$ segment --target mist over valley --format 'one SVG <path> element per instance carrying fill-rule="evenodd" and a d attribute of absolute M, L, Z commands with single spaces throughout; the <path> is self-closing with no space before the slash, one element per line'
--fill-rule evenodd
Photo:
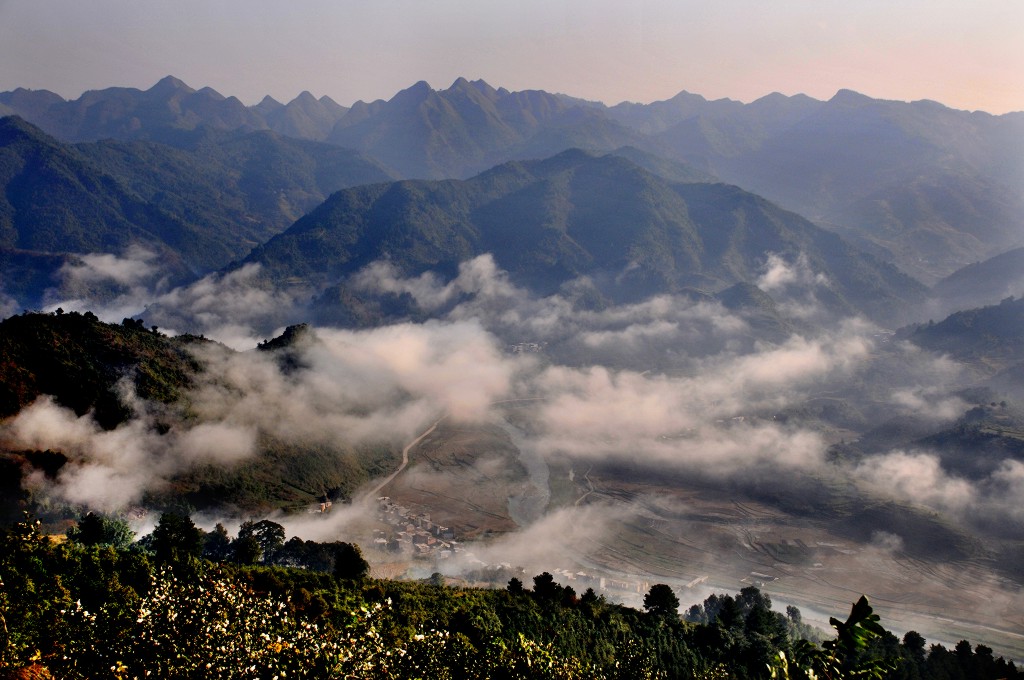
<path fill-rule="evenodd" d="M 90 511 L 129 518 L 141 536 L 163 511 L 186 509 L 207 531 L 220 522 L 235 534 L 246 520 L 270 520 L 301 539 L 358 543 L 374 574 L 398 579 L 444 578 L 499 588 L 539 572 L 637 607 L 652 583 L 669 584 L 686 606 L 752 585 L 822 623 L 865 593 L 888 627 L 946 644 L 967 638 L 1024 659 L 1024 271 L 1019 267 L 1024 237 L 1024 117 L 956 111 L 933 102 L 892 102 L 843 91 L 828 101 L 775 94 L 748 104 L 683 93 L 663 102 L 611 106 L 536 90 L 514 92 L 461 78 L 442 91 L 420 82 L 391 98 L 345 106 L 304 93 L 286 105 L 268 98 L 254 106 L 167 77 L 148 90 L 110 87 L 70 101 L 42 90 L 0 92 L 0 231 L 0 442 L 7 521 L 29 508 L 57 528 Z"/>

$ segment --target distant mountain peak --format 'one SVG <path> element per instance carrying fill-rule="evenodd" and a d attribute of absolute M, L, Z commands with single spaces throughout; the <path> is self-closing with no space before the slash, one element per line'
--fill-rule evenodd
<path fill-rule="evenodd" d="M 496 92 L 498 91 L 483 79 L 469 80 L 467 78 L 460 76 L 453 81 L 448 90 L 473 89 L 482 92 Z"/>
<path fill-rule="evenodd" d="M 858 106 L 870 103 L 874 100 L 870 97 L 849 89 L 839 89 L 836 93 L 829 101 L 830 104 L 849 105 L 854 105 Z"/>
<path fill-rule="evenodd" d="M 682 90 L 668 100 L 674 102 L 685 101 L 704 102 L 709 101 L 701 95 L 692 93 L 686 90 Z"/>
<path fill-rule="evenodd" d="M 499 92 L 483 79 L 476 79 L 478 80 L 471 81 L 470 84 L 480 91 L 491 93 L 492 92 L 496 93 Z"/>
<path fill-rule="evenodd" d="M 411 86 L 396 93 L 390 101 L 399 101 L 413 99 L 421 99 L 426 97 L 434 91 L 426 81 L 420 80 Z"/>
<path fill-rule="evenodd" d="M 950 108 L 938 101 L 927 99 L 922 99 L 911 102 L 911 105 L 920 109 L 927 109 L 933 111 L 948 111 Z"/>
<path fill-rule="evenodd" d="M 751 104 L 764 103 L 769 103 L 773 104 L 786 102 L 792 99 L 807 100 L 810 98 L 802 94 L 795 95 L 791 97 L 776 91 L 774 91 L 753 101 Z"/>
<path fill-rule="evenodd" d="M 163 78 L 147 91 L 153 94 L 169 94 L 180 91 L 191 93 L 196 92 L 181 80 L 173 76 L 168 75 Z"/>
<path fill-rule="evenodd" d="M 21 87 L 14 88 L 14 90 L 0 94 L 7 95 L 3 98 L 7 99 L 26 96 L 44 96 L 56 100 L 65 101 L 64 98 L 57 94 L 45 89 L 39 90 Z"/>
<path fill-rule="evenodd" d="M 461 93 L 472 98 L 482 94 L 486 99 L 495 100 L 502 96 L 499 92 L 483 80 L 469 81 L 463 77 L 459 77 L 453 83 L 444 93 Z"/>
<path fill-rule="evenodd" d="M 224 101 L 226 98 L 222 94 L 210 87 L 204 87 L 195 93 L 216 101 Z"/>
<path fill-rule="evenodd" d="M 269 95 L 266 95 L 254 108 L 264 114 L 277 110 L 284 107 L 284 104 L 275 99 Z"/>

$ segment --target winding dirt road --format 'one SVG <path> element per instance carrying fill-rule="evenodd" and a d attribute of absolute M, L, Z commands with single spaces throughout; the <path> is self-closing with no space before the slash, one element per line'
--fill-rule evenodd
<path fill-rule="evenodd" d="M 443 421 L 446 416 L 442 416 L 411 442 L 402 449 L 402 460 L 400 466 L 390 475 L 372 489 L 371 496 L 376 497 L 380 491 L 399 475 L 408 465 L 410 451 L 424 439 L 436 430 L 439 424 Z"/>

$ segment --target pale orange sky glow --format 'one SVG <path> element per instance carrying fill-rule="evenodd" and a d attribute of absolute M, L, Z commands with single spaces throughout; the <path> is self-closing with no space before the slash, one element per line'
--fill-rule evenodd
<path fill-rule="evenodd" d="M 310 0 L 300 3 L 230 0 L 217 2 L 135 3 L 118 0 L 49 0 L 0 0 L 0 91 L 22 86 L 76 97 L 84 90 L 118 85 L 146 88 L 170 73 L 197 87 L 208 86 L 252 104 L 267 94 L 286 102 L 305 89 L 347 105 L 358 99 L 385 98 L 421 79 L 441 89 L 461 75 L 511 89 L 545 89 L 610 103 L 667 99 L 683 89 L 711 98 L 728 97 L 747 102 L 774 91 L 826 99 L 844 87 L 875 97 L 901 100 L 934 99 L 952 107 L 993 112 L 1024 111 L 1024 3 L 1017 0 L 925 0 L 836 2 L 736 0 L 720 3 L 662 0 L 626 3 L 603 0 L 528 0 L 512 3 L 472 3 L 459 0 L 379 0 Z"/>

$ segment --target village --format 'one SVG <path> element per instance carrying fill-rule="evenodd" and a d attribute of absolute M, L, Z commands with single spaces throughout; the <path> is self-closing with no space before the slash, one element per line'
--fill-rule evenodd
<path fill-rule="evenodd" d="M 389 496 L 377 497 L 379 519 L 391 528 L 374 530 L 373 542 L 376 549 L 400 553 L 418 560 L 441 562 L 459 555 L 481 580 L 502 584 L 511 574 L 520 577 L 526 576 L 521 569 L 516 569 L 509 564 L 490 564 L 483 562 L 467 551 L 462 543 L 456 540 L 454 529 L 433 522 L 428 513 L 415 511 L 393 501 Z M 641 595 L 647 592 L 650 586 L 649 581 L 600 576 L 581 571 L 559 568 L 551 572 L 558 582 L 572 587 L 580 592 L 592 587 L 597 592 L 622 595 Z"/>
<path fill-rule="evenodd" d="M 392 527 L 392 532 L 380 529 L 374 531 L 373 542 L 376 548 L 393 552 L 398 552 L 422 559 L 434 558 L 440 560 L 448 559 L 462 551 L 462 546 L 455 540 L 454 529 L 432 522 L 429 513 L 416 513 L 385 496 L 377 499 L 380 520 Z"/>

